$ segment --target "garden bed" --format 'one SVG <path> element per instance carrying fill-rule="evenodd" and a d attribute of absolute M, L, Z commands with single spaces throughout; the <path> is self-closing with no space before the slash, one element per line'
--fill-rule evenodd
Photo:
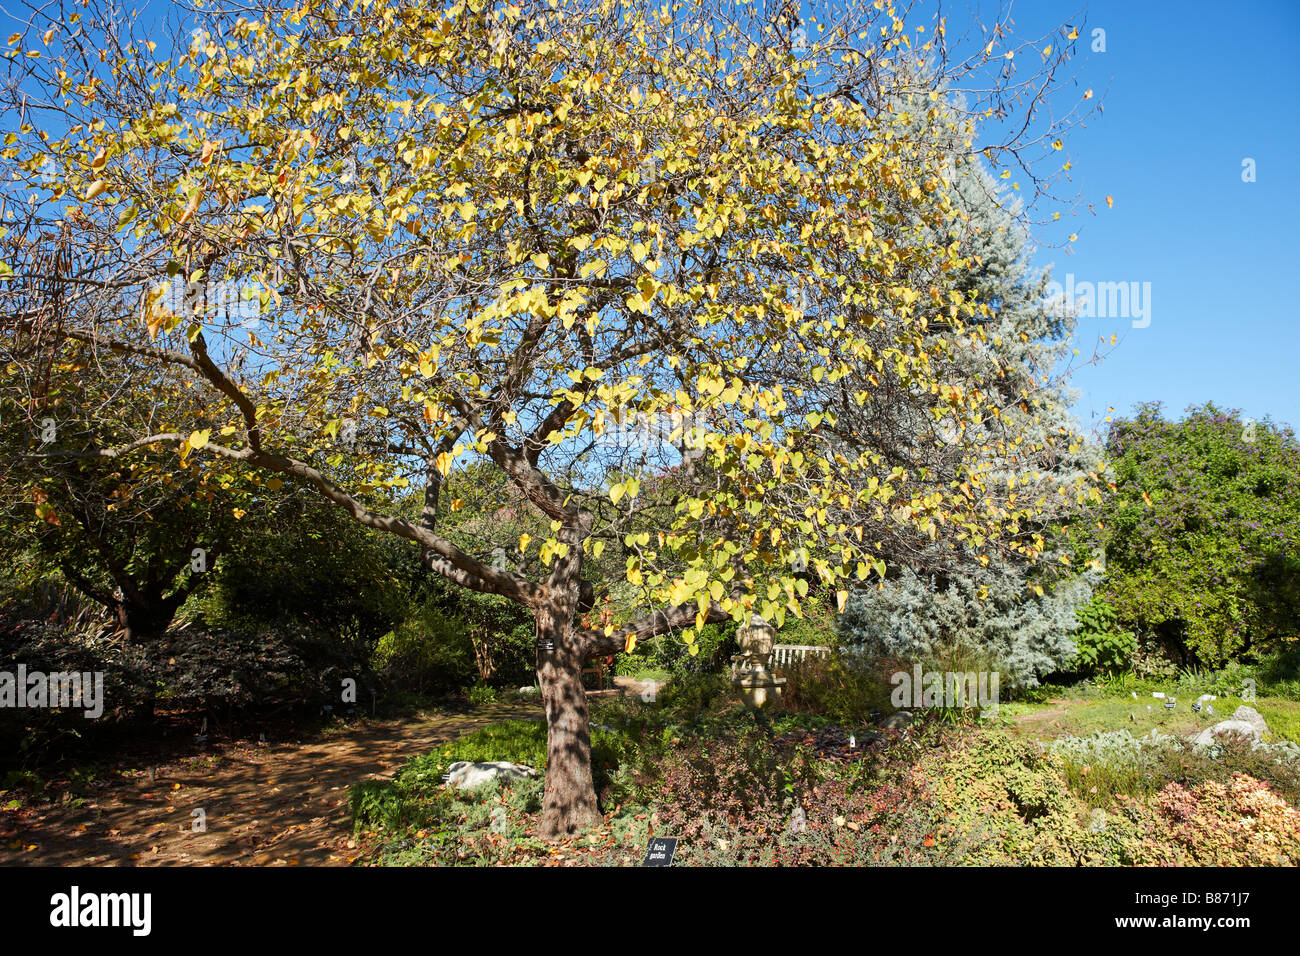
<path fill-rule="evenodd" d="M 547 844 L 531 836 L 540 808 L 541 778 L 456 792 L 442 787 L 442 775 L 455 760 L 507 760 L 542 767 L 545 753 L 544 723 L 515 720 L 484 729 L 410 761 L 389 781 L 368 781 L 353 788 L 351 809 L 367 863 L 383 865 L 628 865 L 640 863 L 650 836 L 678 837 L 675 865 L 1255 865 L 1300 863 L 1300 765 L 1239 745 L 1203 752 L 1151 745 L 1140 768 L 1066 750 L 1055 752 L 1004 723 L 932 711 L 912 726 L 895 730 L 808 713 L 750 714 L 705 680 L 684 682 L 659 701 L 605 700 L 593 703 L 593 769 L 605 816 L 601 826 L 567 841 Z"/>

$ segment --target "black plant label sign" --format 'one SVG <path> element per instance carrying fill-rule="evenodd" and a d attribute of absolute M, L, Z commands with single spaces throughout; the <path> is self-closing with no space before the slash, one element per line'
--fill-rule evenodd
<path fill-rule="evenodd" d="M 649 843 L 647 853 L 642 866 L 670 866 L 677 846 L 677 838 L 652 838 Z"/>

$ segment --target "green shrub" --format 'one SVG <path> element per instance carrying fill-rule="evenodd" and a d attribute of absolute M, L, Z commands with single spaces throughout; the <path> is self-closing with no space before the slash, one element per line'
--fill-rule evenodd
<path fill-rule="evenodd" d="M 873 712 L 885 713 L 894 709 L 890 702 L 891 686 L 887 675 L 897 668 L 884 660 L 834 653 L 829 655 L 810 655 L 783 668 L 782 674 L 787 680 L 781 705 L 784 709 L 819 715 L 835 721 L 858 724 L 865 722 Z"/>
<path fill-rule="evenodd" d="M 1096 509 L 1096 517 L 1105 529 L 1106 579 L 1100 591 L 1114 607 L 1120 620 L 1177 663 L 1218 665 L 1288 648 L 1300 637 L 1300 564 L 1294 557 L 1300 540 L 1300 444 L 1291 428 L 1268 421 L 1245 423 L 1239 413 L 1208 405 L 1189 408 L 1181 421 L 1166 421 L 1157 403 L 1139 405 L 1133 418 L 1113 421 L 1105 445 L 1115 484 Z"/>
<path fill-rule="evenodd" d="M 694 644 L 698 651 L 692 656 L 689 645 L 668 634 L 639 643 L 633 654 L 616 654 L 614 669 L 616 675 L 634 677 L 647 672 L 662 672 L 668 676 L 709 674 L 727 668 L 731 656 L 739 652 L 735 637 L 737 628 L 736 622 L 728 622 L 708 624 L 698 630 Z"/>
<path fill-rule="evenodd" d="M 465 636 L 462 623 L 434 606 L 426 606 L 407 618 L 379 640 L 374 659 L 375 665 L 390 683 L 422 693 L 445 693 L 472 683 L 477 677 L 473 648 Z"/>
<path fill-rule="evenodd" d="M 1262 659 L 1254 669 L 1254 673 L 1259 683 L 1259 692 L 1300 702 L 1300 646 L 1293 646 Z"/>
<path fill-rule="evenodd" d="M 716 673 L 682 675 L 674 678 L 657 693 L 656 703 L 664 712 L 665 718 L 685 722 L 689 722 L 718 703 L 729 699 L 734 692 L 728 675 Z"/>
<path fill-rule="evenodd" d="M 1082 675 L 1123 672 L 1129 668 L 1136 645 L 1135 635 L 1119 626 L 1114 608 L 1097 595 L 1075 610 L 1080 625 L 1075 632 L 1076 654 L 1066 666 L 1066 671 Z"/>
<path fill-rule="evenodd" d="M 837 629 L 837 614 L 832 603 L 815 594 L 811 594 L 801 602 L 802 618 L 787 613 L 777 634 L 776 643 L 786 644 L 836 647 L 840 641 Z"/>

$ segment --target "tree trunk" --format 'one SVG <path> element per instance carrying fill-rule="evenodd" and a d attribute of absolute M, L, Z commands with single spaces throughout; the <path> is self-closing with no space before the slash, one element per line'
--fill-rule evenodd
<path fill-rule="evenodd" d="M 179 610 L 178 603 L 168 599 L 160 598 L 146 604 L 124 601 L 120 606 L 117 616 L 120 628 L 124 631 L 128 643 L 135 645 L 143 645 L 151 642 L 165 634 Z"/>
<path fill-rule="evenodd" d="M 537 651 L 538 674 L 548 725 L 548 756 L 543 804 L 537 835 L 544 840 L 555 840 L 581 831 L 599 822 L 602 818 L 598 808 L 592 773 L 588 706 L 581 678 L 584 650 L 581 640 L 572 624 L 572 601 L 554 598 L 537 611 L 539 643 Z"/>
<path fill-rule="evenodd" d="M 114 609 L 114 614 L 125 642 L 131 647 L 142 647 L 154 643 L 167 631 L 179 608 L 179 602 L 171 598 L 158 598 L 146 604 L 129 600 L 120 600 Z M 147 674 L 147 682 L 141 699 L 135 707 L 136 719 L 151 721 L 155 718 L 156 698 L 156 687 L 154 673 L 151 669 Z"/>
<path fill-rule="evenodd" d="M 492 636 L 485 631 L 476 638 L 472 631 L 470 635 L 471 646 L 475 654 L 477 671 L 481 682 L 486 683 L 493 677 L 496 671 L 496 662 L 494 658 L 493 648 L 491 644 Z"/>
<path fill-rule="evenodd" d="M 155 718 L 156 698 L 154 687 L 151 684 L 144 689 L 142 697 L 137 703 L 134 712 L 136 718 L 140 720 L 151 721 Z"/>

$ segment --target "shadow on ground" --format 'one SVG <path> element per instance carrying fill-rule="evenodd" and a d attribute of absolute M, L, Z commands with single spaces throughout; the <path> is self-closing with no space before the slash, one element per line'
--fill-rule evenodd
<path fill-rule="evenodd" d="M 426 752 L 441 743 L 502 719 L 541 717 L 540 705 L 490 704 L 467 713 L 367 722 L 302 743 L 230 746 L 220 749 L 195 747 L 194 756 L 94 786 L 80 804 L 36 805 L 0 812 L 0 865 L 348 865 L 362 852 L 353 841 L 347 803 L 349 785 L 367 777 L 388 777 L 409 757 Z M 207 831 L 194 831 L 195 810 L 203 810 Z"/>

